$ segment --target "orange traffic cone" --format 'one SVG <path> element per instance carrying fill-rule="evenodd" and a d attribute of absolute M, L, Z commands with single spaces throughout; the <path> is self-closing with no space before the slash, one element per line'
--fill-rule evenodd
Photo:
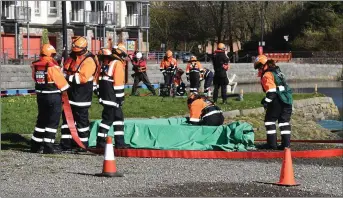
<path fill-rule="evenodd" d="M 293 167 L 292 163 L 291 152 L 290 148 L 285 148 L 285 153 L 281 170 L 280 179 L 280 181 L 274 184 L 277 184 L 275 185 L 290 186 L 295 186 L 300 185 L 295 182 L 294 175 Z"/>
<path fill-rule="evenodd" d="M 116 167 L 116 165 L 114 153 L 112 141 L 112 137 L 111 136 L 107 136 L 106 143 L 104 158 L 103 168 L 103 172 L 99 174 L 96 174 L 96 176 L 113 177 L 120 177 L 124 176 L 122 174 L 117 172 Z"/>

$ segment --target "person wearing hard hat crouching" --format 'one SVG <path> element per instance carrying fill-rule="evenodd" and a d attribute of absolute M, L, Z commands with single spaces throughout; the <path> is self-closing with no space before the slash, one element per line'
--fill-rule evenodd
<path fill-rule="evenodd" d="M 229 58 L 227 57 L 225 49 L 226 49 L 224 44 L 223 43 L 219 43 L 217 49 L 214 53 L 213 61 L 214 71 L 214 77 L 213 82 L 214 86 L 213 99 L 216 104 L 216 101 L 217 103 L 219 87 L 221 90 L 221 94 L 223 102 L 223 104 L 225 104 L 227 100 L 227 86 L 229 82 L 226 71 L 229 69 Z"/>
<path fill-rule="evenodd" d="M 131 94 L 132 96 L 136 95 L 137 87 L 138 89 L 138 84 L 142 81 L 147 87 L 153 95 L 156 95 L 156 93 L 148 78 L 146 71 L 147 69 L 147 64 L 146 60 L 142 57 L 142 53 L 138 51 L 134 57 L 130 56 L 129 55 L 132 64 L 133 66 L 132 70 L 134 71 L 133 78 L 134 76 L 134 83 L 132 88 L 132 92 Z"/>
<path fill-rule="evenodd" d="M 103 107 L 102 118 L 97 135 L 97 141 L 96 148 L 104 148 L 106 145 L 106 138 L 109 130 L 112 125 L 114 130 L 115 148 L 129 148 L 130 146 L 125 143 L 124 134 L 124 117 L 122 107 L 124 100 L 125 69 L 126 63 L 127 51 L 124 44 L 120 43 L 112 48 L 112 53 L 107 60 L 108 64 L 103 64 L 100 72 L 98 81 L 99 87 L 98 89 L 99 93 L 99 102 Z"/>
<path fill-rule="evenodd" d="M 175 74 L 174 78 L 175 96 L 184 96 L 186 92 L 186 87 L 182 80 L 182 76 L 184 72 L 181 68 L 177 68 L 176 74 Z"/>
<path fill-rule="evenodd" d="M 200 125 L 217 126 L 222 125 L 224 121 L 224 117 L 220 108 L 217 106 L 205 96 L 201 96 L 196 93 L 191 93 L 187 101 L 188 106 L 190 113 L 189 123 L 195 125 Z"/>
<path fill-rule="evenodd" d="M 258 75 L 261 79 L 261 83 L 263 90 L 267 95 L 262 99 L 261 103 L 266 110 L 265 120 L 265 124 L 267 136 L 267 144 L 262 146 L 261 148 L 270 149 L 283 149 L 286 147 L 290 147 L 291 129 L 290 121 L 292 112 L 292 106 L 293 100 L 292 95 L 292 91 L 287 83 L 284 75 L 278 66 L 276 66 L 274 61 L 269 59 L 264 55 L 259 55 L 255 60 L 254 65 L 254 69 L 258 69 Z M 278 121 L 279 128 L 281 133 L 281 144 L 278 148 L 277 144 L 276 121 Z"/>
<path fill-rule="evenodd" d="M 213 72 L 210 70 L 206 68 L 204 68 L 203 73 L 203 77 L 201 78 L 205 80 L 204 85 L 204 94 L 205 96 L 209 96 L 210 94 L 211 87 L 213 80 Z"/>
<path fill-rule="evenodd" d="M 38 114 L 35 128 L 33 134 L 31 138 L 31 152 L 36 153 L 40 153 L 43 146 L 43 154 L 52 154 L 57 153 L 61 150 L 53 147 L 60 119 L 62 106 L 61 93 L 69 88 L 69 84 L 65 79 L 61 70 L 57 62 L 54 58 L 56 54 L 56 50 L 52 45 L 48 44 L 44 44 L 42 47 L 39 60 L 32 63 L 32 76 L 35 83 L 35 88 L 37 95 Z"/>
<path fill-rule="evenodd" d="M 89 128 L 89 113 L 88 111 L 91 106 L 93 91 L 93 80 L 98 66 L 95 57 L 91 52 L 87 50 L 88 44 L 86 38 L 80 36 L 75 38 L 73 42 L 71 47 L 72 51 L 67 59 L 64 64 L 64 72 L 66 80 L 68 81 L 71 87 L 68 91 L 68 95 L 69 101 L 79 137 L 82 142 L 86 147 L 88 146 Z M 61 127 L 61 139 L 60 144 L 62 149 L 67 151 L 73 148 L 73 147 L 78 148 L 72 138 L 66 118 L 63 112 L 62 117 L 63 123 Z"/>
<path fill-rule="evenodd" d="M 173 58 L 173 54 L 172 51 L 168 50 L 165 55 L 163 59 L 160 64 L 160 70 L 164 77 L 164 85 L 170 89 L 173 82 L 173 78 L 175 73 L 177 69 L 177 63 L 176 59 Z"/>
<path fill-rule="evenodd" d="M 203 74 L 203 70 L 202 66 L 195 56 L 191 56 L 190 60 L 187 65 L 186 68 L 186 74 L 188 83 L 190 80 L 190 92 L 198 93 L 198 90 L 200 86 L 200 79 Z"/>

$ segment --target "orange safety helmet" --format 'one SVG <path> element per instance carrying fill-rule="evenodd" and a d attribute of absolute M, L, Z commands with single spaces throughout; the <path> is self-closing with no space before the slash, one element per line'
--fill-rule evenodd
<path fill-rule="evenodd" d="M 40 51 L 41 56 L 43 56 L 52 57 L 56 55 L 56 51 L 54 47 L 52 45 L 48 44 L 44 44 L 41 49 L 41 53 Z"/>
<path fill-rule="evenodd" d="M 225 50 L 226 48 L 224 44 L 223 43 L 219 43 L 217 47 L 217 49 L 221 50 Z"/>
<path fill-rule="evenodd" d="M 123 43 L 119 43 L 119 44 L 113 47 L 113 52 L 117 54 L 118 55 L 122 55 L 120 56 L 126 57 L 127 55 L 127 51 L 125 45 Z"/>
<path fill-rule="evenodd" d="M 112 55 L 112 53 L 110 49 L 106 48 L 101 48 L 103 49 L 100 49 L 97 55 L 100 56 L 108 56 Z"/>
<path fill-rule="evenodd" d="M 81 52 L 86 50 L 88 45 L 88 43 L 86 39 L 87 38 L 81 37 L 83 36 L 79 36 L 77 37 L 76 37 L 72 43 L 72 51 L 75 52 Z"/>
<path fill-rule="evenodd" d="M 258 55 L 255 60 L 254 63 L 254 69 L 258 69 L 260 68 L 267 63 L 268 59 L 265 55 Z"/>
<path fill-rule="evenodd" d="M 166 52 L 165 56 L 169 58 L 170 56 L 171 58 L 173 54 L 171 50 L 170 50 L 166 51 Z"/>
<path fill-rule="evenodd" d="M 194 56 L 191 56 L 190 61 L 197 61 L 197 60 L 196 56 L 192 55 Z"/>

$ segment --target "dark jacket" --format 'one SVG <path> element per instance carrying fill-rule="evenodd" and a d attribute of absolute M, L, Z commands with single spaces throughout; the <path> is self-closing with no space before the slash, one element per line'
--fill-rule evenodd
<path fill-rule="evenodd" d="M 226 75 L 227 68 L 225 68 L 225 65 L 228 65 L 229 61 L 229 58 L 226 56 L 225 51 L 221 50 L 216 50 L 214 54 L 213 63 L 215 74 L 214 73 L 214 78 L 219 77 L 221 78 L 226 77 L 227 79 L 227 73 Z"/>

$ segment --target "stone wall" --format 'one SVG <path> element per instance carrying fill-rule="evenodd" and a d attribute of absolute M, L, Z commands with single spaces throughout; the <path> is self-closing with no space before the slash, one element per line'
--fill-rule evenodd
<path fill-rule="evenodd" d="M 307 120 L 311 120 L 316 121 L 328 119 L 337 120 L 340 118 L 340 114 L 338 109 L 331 98 L 329 97 L 319 97 L 315 98 L 305 99 L 299 100 L 295 100 L 293 106 L 293 113 L 296 113 L 303 117 Z M 225 117 L 234 118 L 238 116 L 260 115 L 265 113 L 263 106 L 259 108 L 251 109 L 238 110 L 228 111 L 223 113 Z"/>

